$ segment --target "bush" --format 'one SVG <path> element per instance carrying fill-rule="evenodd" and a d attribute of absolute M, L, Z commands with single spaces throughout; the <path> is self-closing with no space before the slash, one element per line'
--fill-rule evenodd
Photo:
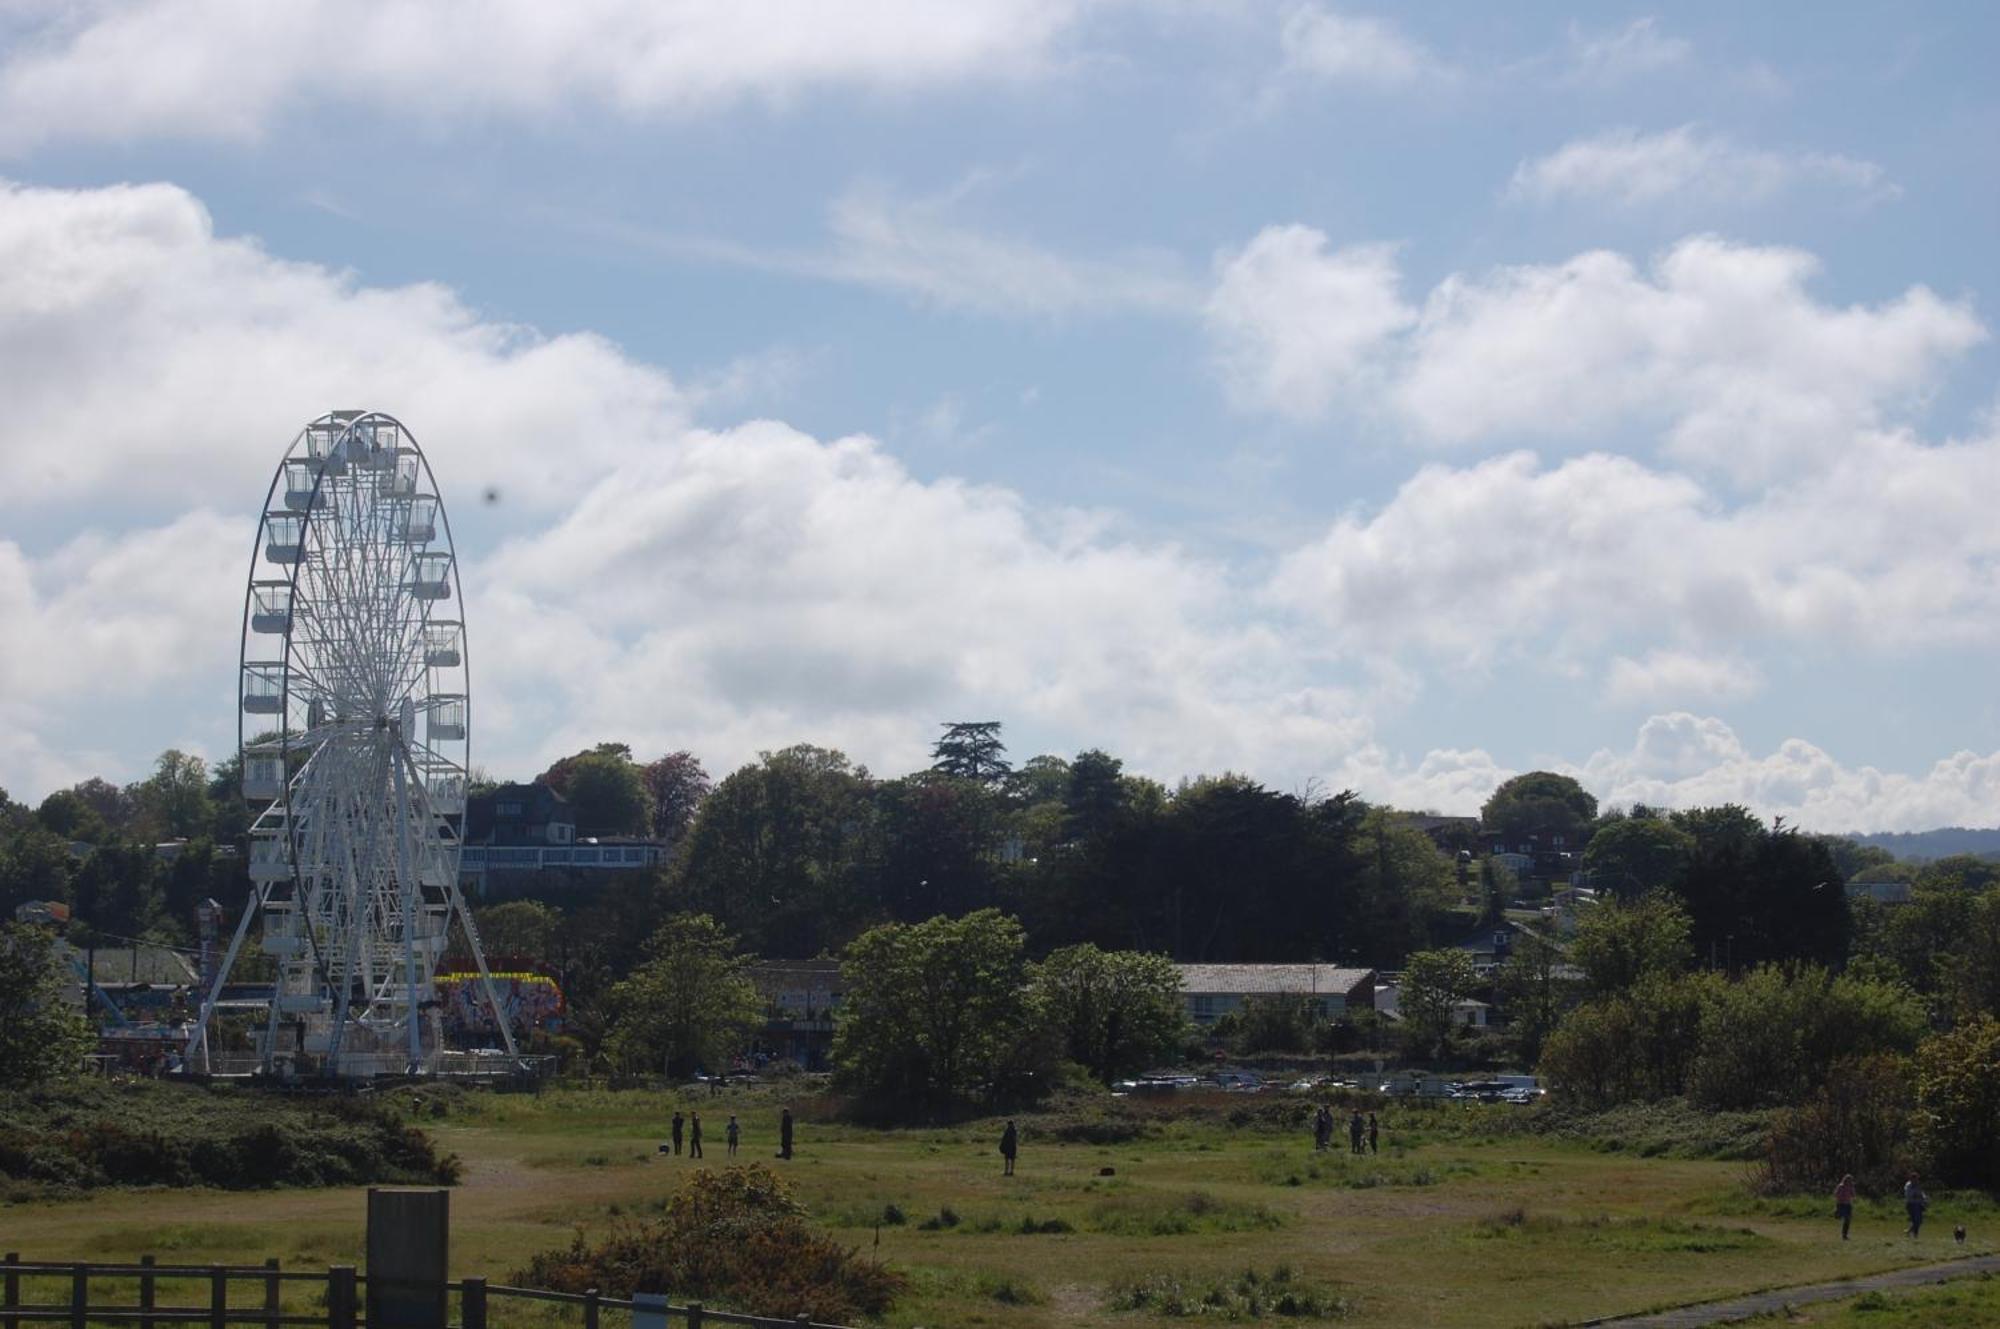
<path fill-rule="evenodd" d="M 1992 1188 L 2000 1187 L 2000 1151 L 1994 1144 L 2000 1137 L 2000 1020 L 1983 1015 L 1922 1043 L 1917 1056 L 1917 1107 L 1914 1122 L 1917 1145 L 1929 1169 L 1940 1179 Z"/>
<path fill-rule="evenodd" d="M 1864 1193 L 1892 1193 L 1910 1169 L 1909 1073 L 1906 1059 L 1884 1055 L 1836 1065 L 1828 1079 L 1805 1103 L 1775 1114 L 1758 1188 L 1769 1194 L 1793 1191 L 1830 1192 L 1843 1174 L 1851 1173 Z"/>
<path fill-rule="evenodd" d="M 300 1100 L 253 1089 L 145 1083 L 123 1085 L 83 1079 L 59 1086 L 0 1096 L 0 1175 L 48 1187 L 86 1189 L 109 1186 L 207 1186 L 230 1190 L 366 1184 L 455 1184 L 462 1168 L 455 1156 L 439 1153 L 429 1135 L 405 1122 L 387 1103 L 358 1097 Z"/>
<path fill-rule="evenodd" d="M 569 1247 L 540 1253 L 512 1277 L 518 1284 L 576 1293 L 595 1287 L 621 1299 L 639 1291 L 720 1302 L 752 1314 L 787 1318 L 805 1314 L 818 1321 L 840 1321 L 885 1314 L 908 1282 L 904 1276 L 831 1240 L 808 1223 L 787 1182 L 762 1164 L 693 1173 L 672 1197 L 662 1219 L 643 1221 L 618 1220 L 603 1240 L 593 1246 L 579 1231 Z"/>

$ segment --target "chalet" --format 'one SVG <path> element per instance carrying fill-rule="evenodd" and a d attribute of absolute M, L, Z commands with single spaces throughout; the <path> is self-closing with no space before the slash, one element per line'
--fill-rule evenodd
<path fill-rule="evenodd" d="M 512 882 L 533 883 L 537 874 L 595 873 L 640 870 L 662 863 L 670 850 L 666 841 L 632 836 L 578 836 L 574 814 L 567 800 L 548 786 L 538 782 L 527 784 L 505 784 L 467 798 L 460 875 L 462 884 L 473 894 L 486 897 L 495 877 L 504 877 Z"/>
<path fill-rule="evenodd" d="M 1179 969 L 1188 1019 L 1202 1027 L 1257 998 L 1298 998 L 1310 1001 L 1320 1018 L 1337 1019 L 1350 1010 L 1372 1008 L 1376 975 L 1374 970 L 1314 964 L 1180 964 Z"/>

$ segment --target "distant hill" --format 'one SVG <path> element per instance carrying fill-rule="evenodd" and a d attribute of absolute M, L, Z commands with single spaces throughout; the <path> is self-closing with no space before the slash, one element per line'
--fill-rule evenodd
<path fill-rule="evenodd" d="M 1897 833 L 1851 834 L 1847 837 L 1861 844 L 1880 847 L 1895 855 L 1900 861 L 1922 862 L 1957 854 L 1968 854 L 1985 857 L 2000 856 L 2000 828 L 1973 828 L 1951 827 L 1919 832 Z"/>

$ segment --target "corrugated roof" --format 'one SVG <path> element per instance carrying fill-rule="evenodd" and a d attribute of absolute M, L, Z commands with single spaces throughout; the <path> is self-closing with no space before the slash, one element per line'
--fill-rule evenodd
<path fill-rule="evenodd" d="M 1372 987 L 1375 970 L 1312 964 L 1183 964 L 1179 966 L 1184 992 L 1200 994 L 1253 995 L 1271 993 L 1324 994 L 1347 994 L 1366 985 Z"/>

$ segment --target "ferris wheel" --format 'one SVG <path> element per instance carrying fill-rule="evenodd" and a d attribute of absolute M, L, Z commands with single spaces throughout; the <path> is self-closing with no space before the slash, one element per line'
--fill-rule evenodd
<path fill-rule="evenodd" d="M 468 671 L 456 558 L 436 481 L 412 434 L 397 420 L 379 412 L 333 411 L 305 425 L 281 461 L 268 491 L 245 595 L 239 687 L 239 743 L 243 794 L 258 808 L 249 835 L 250 899 L 205 997 L 185 1058 L 190 1070 L 210 1065 L 208 1036 L 218 1003 L 256 916 L 275 980 L 254 1041 L 263 1071 L 297 1070 L 344 1076 L 436 1073 L 446 1057 L 435 975 L 455 918 L 460 921 L 509 1060 L 516 1054 L 458 878 L 468 767 Z"/>

